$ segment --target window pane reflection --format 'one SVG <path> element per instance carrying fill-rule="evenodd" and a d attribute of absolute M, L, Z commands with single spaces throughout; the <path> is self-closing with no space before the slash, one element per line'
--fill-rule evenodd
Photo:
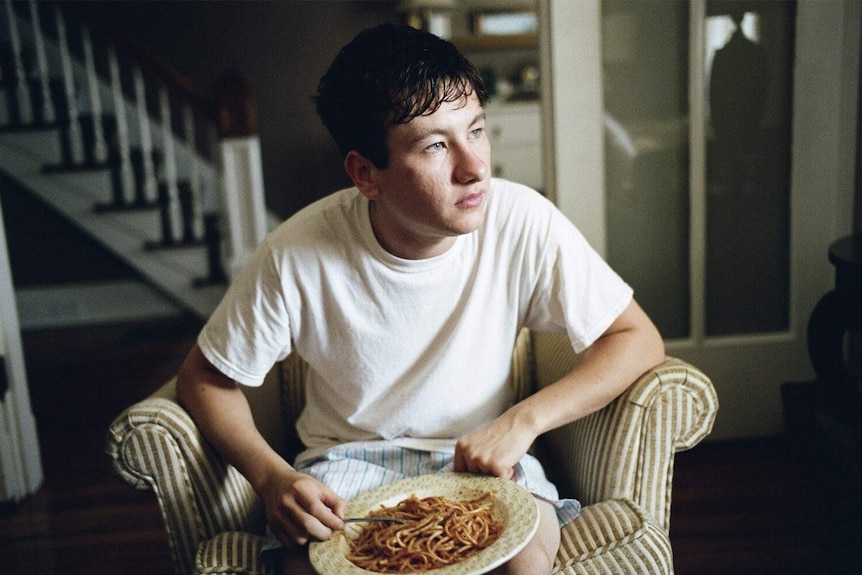
<path fill-rule="evenodd" d="M 706 39 L 707 45 L 706 76 L 708 84 L 707 198 L 706 335 L 744 334 L 787 330 L 789 322 L 789 235 L 791 111 L 794 4 L 790 2 L 748 2 L 712 0 L 707 5 Z"/>
<path fill-rule="evenodd" d="M 686 0 L 604 0 L 602 4 L 607 208 L 608 228 L 607 258 L 609 262 L 633 287 L 637 299 L 668 339 L 689 336 L 689 265 L 688 52 L 689 6 Z"/>

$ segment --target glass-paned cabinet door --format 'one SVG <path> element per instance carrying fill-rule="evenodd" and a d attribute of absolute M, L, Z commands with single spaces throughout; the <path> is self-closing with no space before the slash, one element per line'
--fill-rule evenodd
<path fill-rule="evenodd" d="M 705 9 L 696 12 L 688 0 L 602 0 L 602 22 L 608 261 L 633 285 L 638 300 L 668 339 L 779 332 L 788 329 L 790 296 L 789 261 L 791 107 L 795 2 L 787 1 L 693 0 Z"/>

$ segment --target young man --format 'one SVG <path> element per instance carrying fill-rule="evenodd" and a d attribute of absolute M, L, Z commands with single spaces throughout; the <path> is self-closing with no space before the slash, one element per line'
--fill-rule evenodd
<path fill-rule="evenodd" d="M 534 190 L 490 177 L 490 146 L 484 130 L 487 93 L 479 74 L 450 43 L 408 27 L 385 25 L 361 33 L 339 53 L 318 87 L 317 110 L 344 154 L 344 167 L 355 184 L 302 210 L 271 233 L 239 276 L 203 331 L 178 376 L 178 396 L 212 444 L 250 481 L 265 503 L 270 530 L 287 548 L 286 573 L 308 568 L 301 546 L 341 529 L 346 500 L 364 490 L 405 476 L 448 470 L 490 474 L 519 481 L 538 497 L 541 519 L 538 535 L 502 571 L 510 573 L 550 573 L 559 543 L 559 527 L 579 512 L 577 501 L 561 499 L 528 450 L 538 435 L 604 407 L 642 373 L 663 359 L 664 348 L 658 331 L 632 298 L 632 291 L 590 248 L 570 222 Z M 239 384 L 259 385 L 272 365 L 294 350 L 310 364 L 306 405 L 297 429 L 307 449 L 291 466 L 268 446 L 256 429 Z M 515 404 L 509 386 L 511 352 L 521 327 L 566 333 L 583 360 L 560 381 Z"/>

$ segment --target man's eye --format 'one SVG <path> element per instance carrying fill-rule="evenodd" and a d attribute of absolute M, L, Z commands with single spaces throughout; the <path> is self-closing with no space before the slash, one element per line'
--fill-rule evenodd
<path fill-rule="evenodd" d="M 426 148 L 427 151 L 434 152 L 442 150 L 444 146 L 442 142 L 437 142 L 432 144 Z"/>
<path fill-rule="evenodd" d="M 470 136 L 473 138 L 479 138 L 484 130 L 484 128 L 480 127 L 472 130 L 471 129 Z"/>

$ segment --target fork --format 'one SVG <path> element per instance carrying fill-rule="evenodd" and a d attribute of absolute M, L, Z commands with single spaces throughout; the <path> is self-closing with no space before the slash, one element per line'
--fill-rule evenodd
<path fill-rule="evenodd" d="M 377 516 L 372 516 L 368 517 L 351 517 L 342 519 L 343 523 L 362 522 L 385 522 L 408 523 L 407 519 L 393 517 Z"/>

